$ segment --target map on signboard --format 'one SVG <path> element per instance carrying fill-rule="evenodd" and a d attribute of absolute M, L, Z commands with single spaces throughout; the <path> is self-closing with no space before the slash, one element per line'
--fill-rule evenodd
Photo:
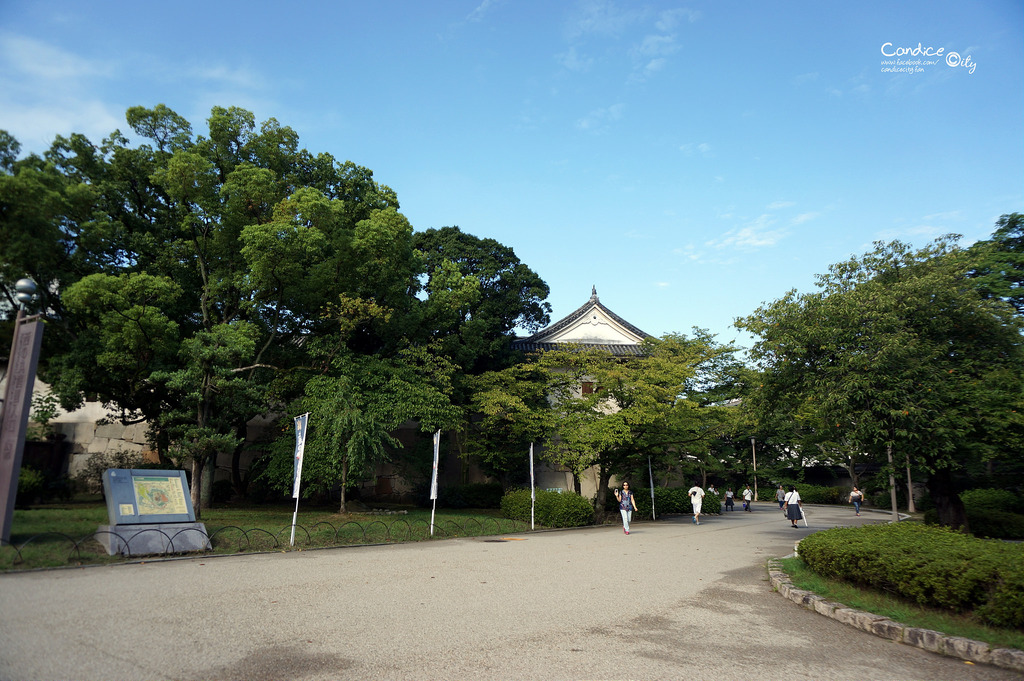
<path fill-rule="evenodd" d="M 187 514 L 189 510 L 179 478 L 159 477 L 140 477 L 132 477 L 139 516 L 154 515 Z"/>

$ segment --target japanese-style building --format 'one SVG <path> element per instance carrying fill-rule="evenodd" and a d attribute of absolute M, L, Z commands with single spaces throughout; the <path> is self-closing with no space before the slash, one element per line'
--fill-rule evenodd
<path fill-rule="evenodd" d="M 649 335 L 621 317 L 600 302 L 594 286 L 590 299 L 576 310 L 557 322 L 528 337 L 516 339 L 512 344 L 513 348 L 521 351 L 532 352 L 556 349 L 561 344 L 577 344 L 602 349 L 616 356 L 637 355 L 641 353 L 641 344 Z"/>
<path fill-rule="evenodd" d="M 562 319 L 528 337 L 518 338 L 512 343 L 512 348 L 525 352 L 542 352 L 557 349 L 561 346 L 571 344 L 604 350 L 614 356 L 620 357 L 640 355 L 643 351 L 642 342 L 651 336 L 608 308 L 600 302 L 595 285 L 589 300 L 583 305 Z M 540 463 L 535 470 L 538 488 L 567 491 L 574 489 L 572 474 L 567 468 Z M 581 495 L 587 499 L 596 495 L 598 484 L 596 468 L 584 473 L 581 481 Z M 590 384 L 586 384 L 580 388 L 585 392 Z"/>

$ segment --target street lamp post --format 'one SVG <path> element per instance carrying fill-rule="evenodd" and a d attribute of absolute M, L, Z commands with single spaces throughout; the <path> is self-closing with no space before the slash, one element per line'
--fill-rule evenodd
<path fill-rule="evenodd" d="M 756 473 L 757 469 L 756 464 L 756 448 L 755 444 L 756 442 L 755 437 L 750 437 L 750 441 L 752 449 L 753 476 L 754 480 L 754 500 L 757 501 L 758 499 L 758 494 L 757 477 Z"/>
<path fill-rule="evenodd" d="M 6 378 L 3 402 L 0 413 L 0 540 L 9 541 L 12 518 L 24 446 L 25 433 L 30 410 L 36 370 L 41 344 L 43 326 L 38 315 L 25 316 L 25 307 L 35 297 L 36 285 L 31 279 L 20 279 L 15 286 L 17 299 L 20 304 L 16 318 Z"/>

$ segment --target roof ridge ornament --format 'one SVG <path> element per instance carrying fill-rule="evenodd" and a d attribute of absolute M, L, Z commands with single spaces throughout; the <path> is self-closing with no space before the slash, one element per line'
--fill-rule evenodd
<path fill-rule="evenodd" d="M 591 301 L 595 301 L 594 302 L 598 301 L 598 296 L 596 290 L 596 285 L 592 285 L 592 290 Z"/>

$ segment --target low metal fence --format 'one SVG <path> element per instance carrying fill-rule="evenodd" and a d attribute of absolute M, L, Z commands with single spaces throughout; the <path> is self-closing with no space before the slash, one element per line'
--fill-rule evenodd
<path fill-rule="evenodd" d="M 522 521 L 500 518 L 469 518 L 458 520 L 447 518 L 434 523 L 432 533 L 430 523 L 421 519 L 388 518 L 359 521 L 352 520 L 337 524 L 322 520 L 310 526 L 294 525 L 295 543 L 291 543 L 292 525 L 286 525 L 276 532 L 263 528 L 244 529 L 238 526 L 226 526 L 210 529 L 205 535 L 206 551 L 182 552 L 180 536 L 189 532 L 194 546 L 196 533 L 205 534 L 193 526 L 176 531 L 172 526 L 144 529 L 122 537 L 115 529 L 103 530 L 78 538 L 61 533 L 50 532 L 34 535 L 19 543 L 0 541 L 0 570 L 14 570 L 122 562 L 147 556 L 168 557 L 176 555 L 232 554 L 250 552 L 298 550 L 354 545 L 368 545 L 466 537 L 488 536 L 529 531 L 531 525 Z M 122 553 L 111 556 L 98 538 L 103 533 L 117 539 Z M 139 545 L 151 545 L 154 533 L 161 538 L 164 551 L 139 553 Z"/>

